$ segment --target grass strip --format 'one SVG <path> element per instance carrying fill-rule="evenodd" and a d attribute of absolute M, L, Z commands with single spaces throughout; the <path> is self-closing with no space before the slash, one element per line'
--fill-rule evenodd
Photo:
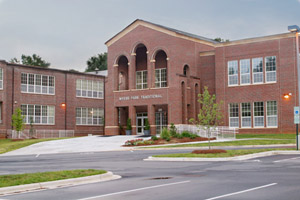
<path fill-rule="evenodd" d="M 89 176 L 106 173 L 106 171 L 105 170 L 85 169 L 80 169 L 78 170 L 71 170 L 59 171 L 49 172 L 29 173 L 24 174 L 6 175 L 1 175 L 0 178 L 0 188 L 3 187 L 22 185 L 27 184 L 43 182 L 60 180 L 74 178 Z"/>
<path fill-rule="evenodd" d="M 260 138 L 277 139 L 296 139 L 296 134 L 237 134 L 236 137 L 236 139 L 240 139 L 255 138 Z"/>
<path fill-rule="evenodd" d="M 184 157 L 193 158 L 218 158 L 231 157 L 244 155 L 257 153 L 269 151 L 278 150 L 295 150 L 295 148 L 285 149 L 277 149 L 271 148 L 269 149 L 250 149 L 232 150 L 227 150 L 227 153 L 209 154 L 201 154 L 183 153 L 171 154 L 155 155 L 152 157 L 169 157 L 176 158 L 176 157 L 180 158 Z"/>
<path fill-rule="evenodd" d="M 47 141 L 56 140 L 67 139 L 69 138 L 51 138 L 49 139 L 28 139 L 21 141 L 13 141 L 10 139 L 0 139 L 0 154 L 1 154 L 18 149 L 24 147 L 37 143 Z"/>

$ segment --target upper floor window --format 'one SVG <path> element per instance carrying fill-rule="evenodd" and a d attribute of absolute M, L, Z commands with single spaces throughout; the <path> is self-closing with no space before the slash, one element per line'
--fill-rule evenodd
<path fill-rule="evenodd" d="M 55 80 L 54 76 L 43 75 L 37 74 L 25 73 L 21 73 L 21 92 L 25 93 L 44 94 L 49 94 L 53 95 L 55 92 Z"/>
<path fill-rule="evenodd" d="M 230 103 L 229 106 L 229 126 L 232 127 L 239 128 L 239 104 L 237 103 Z"/>
<path fill-rule="evenodd" d="M 77 79 L 76 82 L 76 96 L 79 97 L 96 98 L 98 98 L 103 99 L 104 93 L 103 95 L 104 91 L 103 81 L 99 81 L 85 80 Z"/>
<path fill-rule="evenodd" d="M 80 108 L 76 108 L 76 125 L 103 125 L 104 114 L 104 110 L 101 108 L 84 108 L 78 107 Z"/>
<path fill-rule="evenodd" d="M 234 85 L 238 85 L 238 61 L 236 60 L 234 61 L 228 61 L 228 85 L 230 86 Z"/>
<path fill-rule="evenodd" d="M 136 74 L 136 89 L 143 89 L 147 88 L 147 72 L 146 70 L 144 71 L 137 71 Z"/>
<path fill-rule="evenodd" d="M 252 71 L 253 75 L 252 80 L 253 80 L 253 84 L 262 83 L 263 83 L 264 79 L 263 81 L 263 58 L 253 58 L 252 61 Z"/>
<path fill-rule="evenodd" d="M 167 87 L 167 69 L 165 68 L 161 68 L 159 69 L 155 69 L 155 87 L 161 88 L 162 87 Z"/>
<path fill-rule="evenodd" d="M 246 84 L 250 84 L 250 59 L 242 59 L 244 60 L 240 60 L 240 69 L 241 83 L 240 83 L 241 85 Z"/>
<path fill-rule="evenodd" d="M 55 106 L 43 105 L 36 105 L 26 104 L 22 104 L 21 107 L 22 114 L 24 117 L 24 122 L 25 124 L 29 124 L 32 122 L 33 124 L 37 124 L 54 125 L 55 121 Z"/>
<path fill-rule="evenodd" d="M 183 72 L 184 76 L 189 76 L 189 66 L 187 65 L 185 65 L 183 69 Z"/>
<path fill-rule="evenodd" d="M 4 69 L 0 68 L 0 89 L 3 89 L 3 70 Z"/>
<path fill-rule="evenodd" d="M 266 74 L 266 82 L 276 82 L 276 56 L 270 56 L 265 58 Z"/>

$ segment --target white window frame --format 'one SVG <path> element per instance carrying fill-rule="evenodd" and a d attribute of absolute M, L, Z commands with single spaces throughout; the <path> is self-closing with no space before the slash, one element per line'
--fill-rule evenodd
<path fill-rule="evenodd" d="M 249 102 L 245 102 L 247 103 L 241 103 L 240 108 L 241 106 L 241 128 L 251 128 L 252 126 L 251 114 L 251 103 Z M 250 116 L 243 116 L 244 112 L 243 114 L 243 110 L 245 106 L 245 104 L 248 104 L 250 108 L 249 108 L 250 110 L 248 111 L 249 113 L 250 111 Z M 242 123 L 246 120 L 249 120 L 250 118 L 250 125 L 248 126 L 244 126 L 244 123 Z M 245 112 L 248 112 L 246 110 Z"/>
<path fill-rule="evenodd" d="M 167 87 L 167 68 L 158 68 L 160 69 L 155 69 L 155 86 L 156 88 L 160 88 Z M 163 72 L 165 75 L 165 77 L 162 76 Z M 158 73 L 158 77 L 156 76 Z M 162 85 L 165 84 L 165 86 Z M 164 81 L 163 79 L 164 77 Z"/>
<path fill-rule="evenodd" d="M 268 83 L 276 83 L 277 81 L 277 61 L 276 56 L 266 56 L 265 59 L 265 82 Z M 271 58 L 269 57 L 274 58 L 275 58 L 275 70 L 273 71 L 267 71 L 267 58 Z M 268 81 L 268 74 L 270 74 L 273 73 L 275 74 L 275 81 Z"/>
<path fill-rule="evenodd" d="M 237 103 L 229 103 L 228 105 L 229 121 L 229 127 L 232 128 L 239 128 L 239 123 L 240 125 L 239 121 L 239 104 Z M 231 117 L 231 105 L 235 105 L 236 106 L 237 104 L 237 109 L 238 109 L 236 113 L 234 113 L 238 115 L 237 117 Z M 237 126 L 231 126 L 232 123 L 230 122 L 233 120 L 237 120 Z"/>
<path fill-rule="evenodd" d="M 27 73 L 22 72 L 21 75 L 21 93 L 39 94 L 44 95 L 55 95 L 55 76 L 39 74 Z M 28 83 L 24 84 L 22 82 L 22 75 L 25 74 L 26 74 L 27 82 Z M 42 77 L 47 77 L 47 85 L 44 86 L 43 84 Z M 36 82 L 36 77 L 39 76 L 40 76 L 40 85 L 37 85 Z M 33 74 L 33 84 L 29 84 L 29 77 L 32 76 Z M 53 78 L 53 86 L 50 86 L 50 77 Z M 37 88 L 40 87 L 40 92 L 37 92 Z M 28 90 L 31 88 L 34 90 L 32 92 Z M 43 92 L 43 88 L 46 89 L 46 92 Z M 23 91 L 23 88 L 26 88 L 26 91 Z M 50 93 L 50 90 L 54 91 L 52 92 L 54 93 Z"/>
<path fill-rule="evenodd" d="M 267 123 L 266 121 L 266 126 L 269 128 L 277 128 L 278 126 L 278 105 L 277 101 L 268 101 L 266 103 L 266 116 L 267 114 L 266 119 Z M 276 111 L 275 109 L 276 115 L 272 114 L 274 115 L 270 115 L 268 114 L 269 108 L 268 104 L 270 103 L 274 103 L 275 102 L 276 106 Z M 274 126 L 270 126 L 269 123 L 269 118 L 276 118 L 276 125 Z"/>
<path fill-rule="evenodd" d="M 240 59 L 240 64 L 239 69 L 240 67 L 239 71 L 240 69 L 240 85 L 250 85 L 251 83 L 251 76 L 250 74 L 251 72 L 250 59 L 242 59 L 241 61 Z M 243 72 L 242 68 L 244 67 L 248 67 L 248 72 L 244 73 Z M 245 77 L 249 78 L 249 82 L 247 82 L 243 83 L 243 81 Z"/>
<path fill-rule="evenodd" d="M 22 107 L 26 107 L 26 115 L 22 115 L 24 116 L 24 123 L 26 124 L 30 124 L 31 118 L 33 119 L 33 124 L 38 125 L 55 125 L 55 106 L 51 105 L 47 105 L 29 104 L 22 104 L 21 107 L 22 110 Z M 29 111 L 29 106 L 32 107 L 33 105 L 33 115 L 28 115 Z M 36 107 L 39 106 L 40 108 L 40 115 L 36 115 Z M 47 114 L 45 115 L 42 114 L 45 112 L 43 112 L 46 107 Z M 38 123 L 37 124 L 36 120 L 38 117 L 40 122 Z M 52 112 L 53 110 L 53 115 L 48 115 Z M 44 119 L 46 119 L 46 121 L 44 124 Z M 53 121 L 53 123 L 50 123 L 50 121 Z M 23 113 L 23 110 L 22 111 Z"/>
<path fill-rule="evenodd" d="M 78 79 L 75 81 L 76 93 L 76 97 L 84 98 L 103 99 L 104 99 L 104 85 L 103 80 L 99 81 L 94 80 Z M 84 90 L 83 87 L 83 82 L 87 83 L 86 84 L 86 88 Z"/>
<path fill-rule="evenodd" d="M 252 58 L 252 84 L 260 84 L 264 83 L 264 79 L 263 70 L 264 69 L 263 64 L 263 58 L 261 57 L 257 57 L 259 58 Z M 262 72 L 254 72 L 255 66 L 257 66 L 260 62 L 260 60 L 262 64 L 261 68 Z M 257 80 L 255 83 L 255 75 L 258 75 L 262 77 L 262 81 L 258 82 Z"/>
<path fill-rule="evenodd" d="M 265 121 L 264 117 L 265 117 L 264 107 L 265 103 L 262 101 L 260 102 L 253 102 L 253 127 L 256 128 L 264 128 L 265 126 Z M 263 116 L 256 116 L 255 107 L 255 103 L 261 103 L 263 104 L 262 108 L 263 106 Z M 256 120 L 259 119 L 263 119 L 263 125 L 261 126 L 257 126 L 256 124 Z"/>
<path fill-rule="evenodd" d="M 233 61 L 228 61 L 227 65 L 228 71 L 227 69 L 228 75 L 228 86 L 237 86 L 239 83 L 239 79 L 238 75 L 239 71 L 237 70 L 239 70 L 238 61 L 236 60 L 231 60 Z M 230 75 L 230 67 L 232 67 L 236 68 L 237 73 L 236 74 Z M 235 84 L 230 84 L 230 78 L 233 78 L 231 77 L 236 77 L 237 81 Z"/>
<path fill-rule="evenodd" d="M 103 126 L 104 124 L 104 109 L 102 108 L 90 108 L 82 107 L 78 107 L 75 109 L 76 125 L 91 126 Z M 76 115 L 80 112 L 80 116 Z M 85 117 L 82 116 L 86 115 L 85 116 Z"/>
<path fill-rule="evenodd" d="M 148 88 L 148 82 L 147 84 L 148 77 L 147 77 L 148 75 L 147 70 L 142 70 L 144 71 L 136 71 L 136 89 L 144 89 Z M 138 83 L 138 76 L 139 72 L 141 75 L 141 81 L 142 82 Z"/>

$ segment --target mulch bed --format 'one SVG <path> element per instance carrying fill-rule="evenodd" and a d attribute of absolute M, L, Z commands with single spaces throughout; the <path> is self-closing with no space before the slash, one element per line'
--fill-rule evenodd
<path fill-rule="evenodd" d="M 171 144 L 182 143 L 191 142 L 204 141 L 208 141 L 208 138 L 200 137 L 198 137 L 193 139 L 189 138 L 180 138 L 182 139 L 175 138 L 171 138 L 170 142 L 160 138 L 156 139 L 158 140 L 153 140 L 149 139 L 148 141 L 153 141 L 153 144 L 144 144 L 130 145 L 132 146 L 127 145 L 123 145 L 124 147 L 141 146 L 149 146 L 154 145 Z M 216 140 L 216 138 L 210 138 L 210 140 Z"/>
<path fill-rule="evenodd" d="M 218 149 L 209 149 L 205 150 L 195 150 L 191 152 L 194 154 L 210 154 L 223 153 L 227 153 L 227 151 L 226 150 Z"/>

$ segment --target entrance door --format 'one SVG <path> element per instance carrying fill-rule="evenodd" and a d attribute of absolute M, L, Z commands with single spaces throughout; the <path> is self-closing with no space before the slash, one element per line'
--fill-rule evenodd
<path fill-rule="evenodd" d="M 144 134 L 144 130 L 146 119 L 148 119 L 147 114 L 148 113 L 138 113 L 136 114 L 137 128 L 137 133 L 138 135 L 142 135 Z"/>
<path fill-rule="evenodd" d="M 167 112 L 163 112 L 164 111 L 160 112 L 156 112 L 155 115 L 156 130 L 156 134 L 160 134 L 163 128 L 167 128 L 168 123 L 167 120 Z"/>

